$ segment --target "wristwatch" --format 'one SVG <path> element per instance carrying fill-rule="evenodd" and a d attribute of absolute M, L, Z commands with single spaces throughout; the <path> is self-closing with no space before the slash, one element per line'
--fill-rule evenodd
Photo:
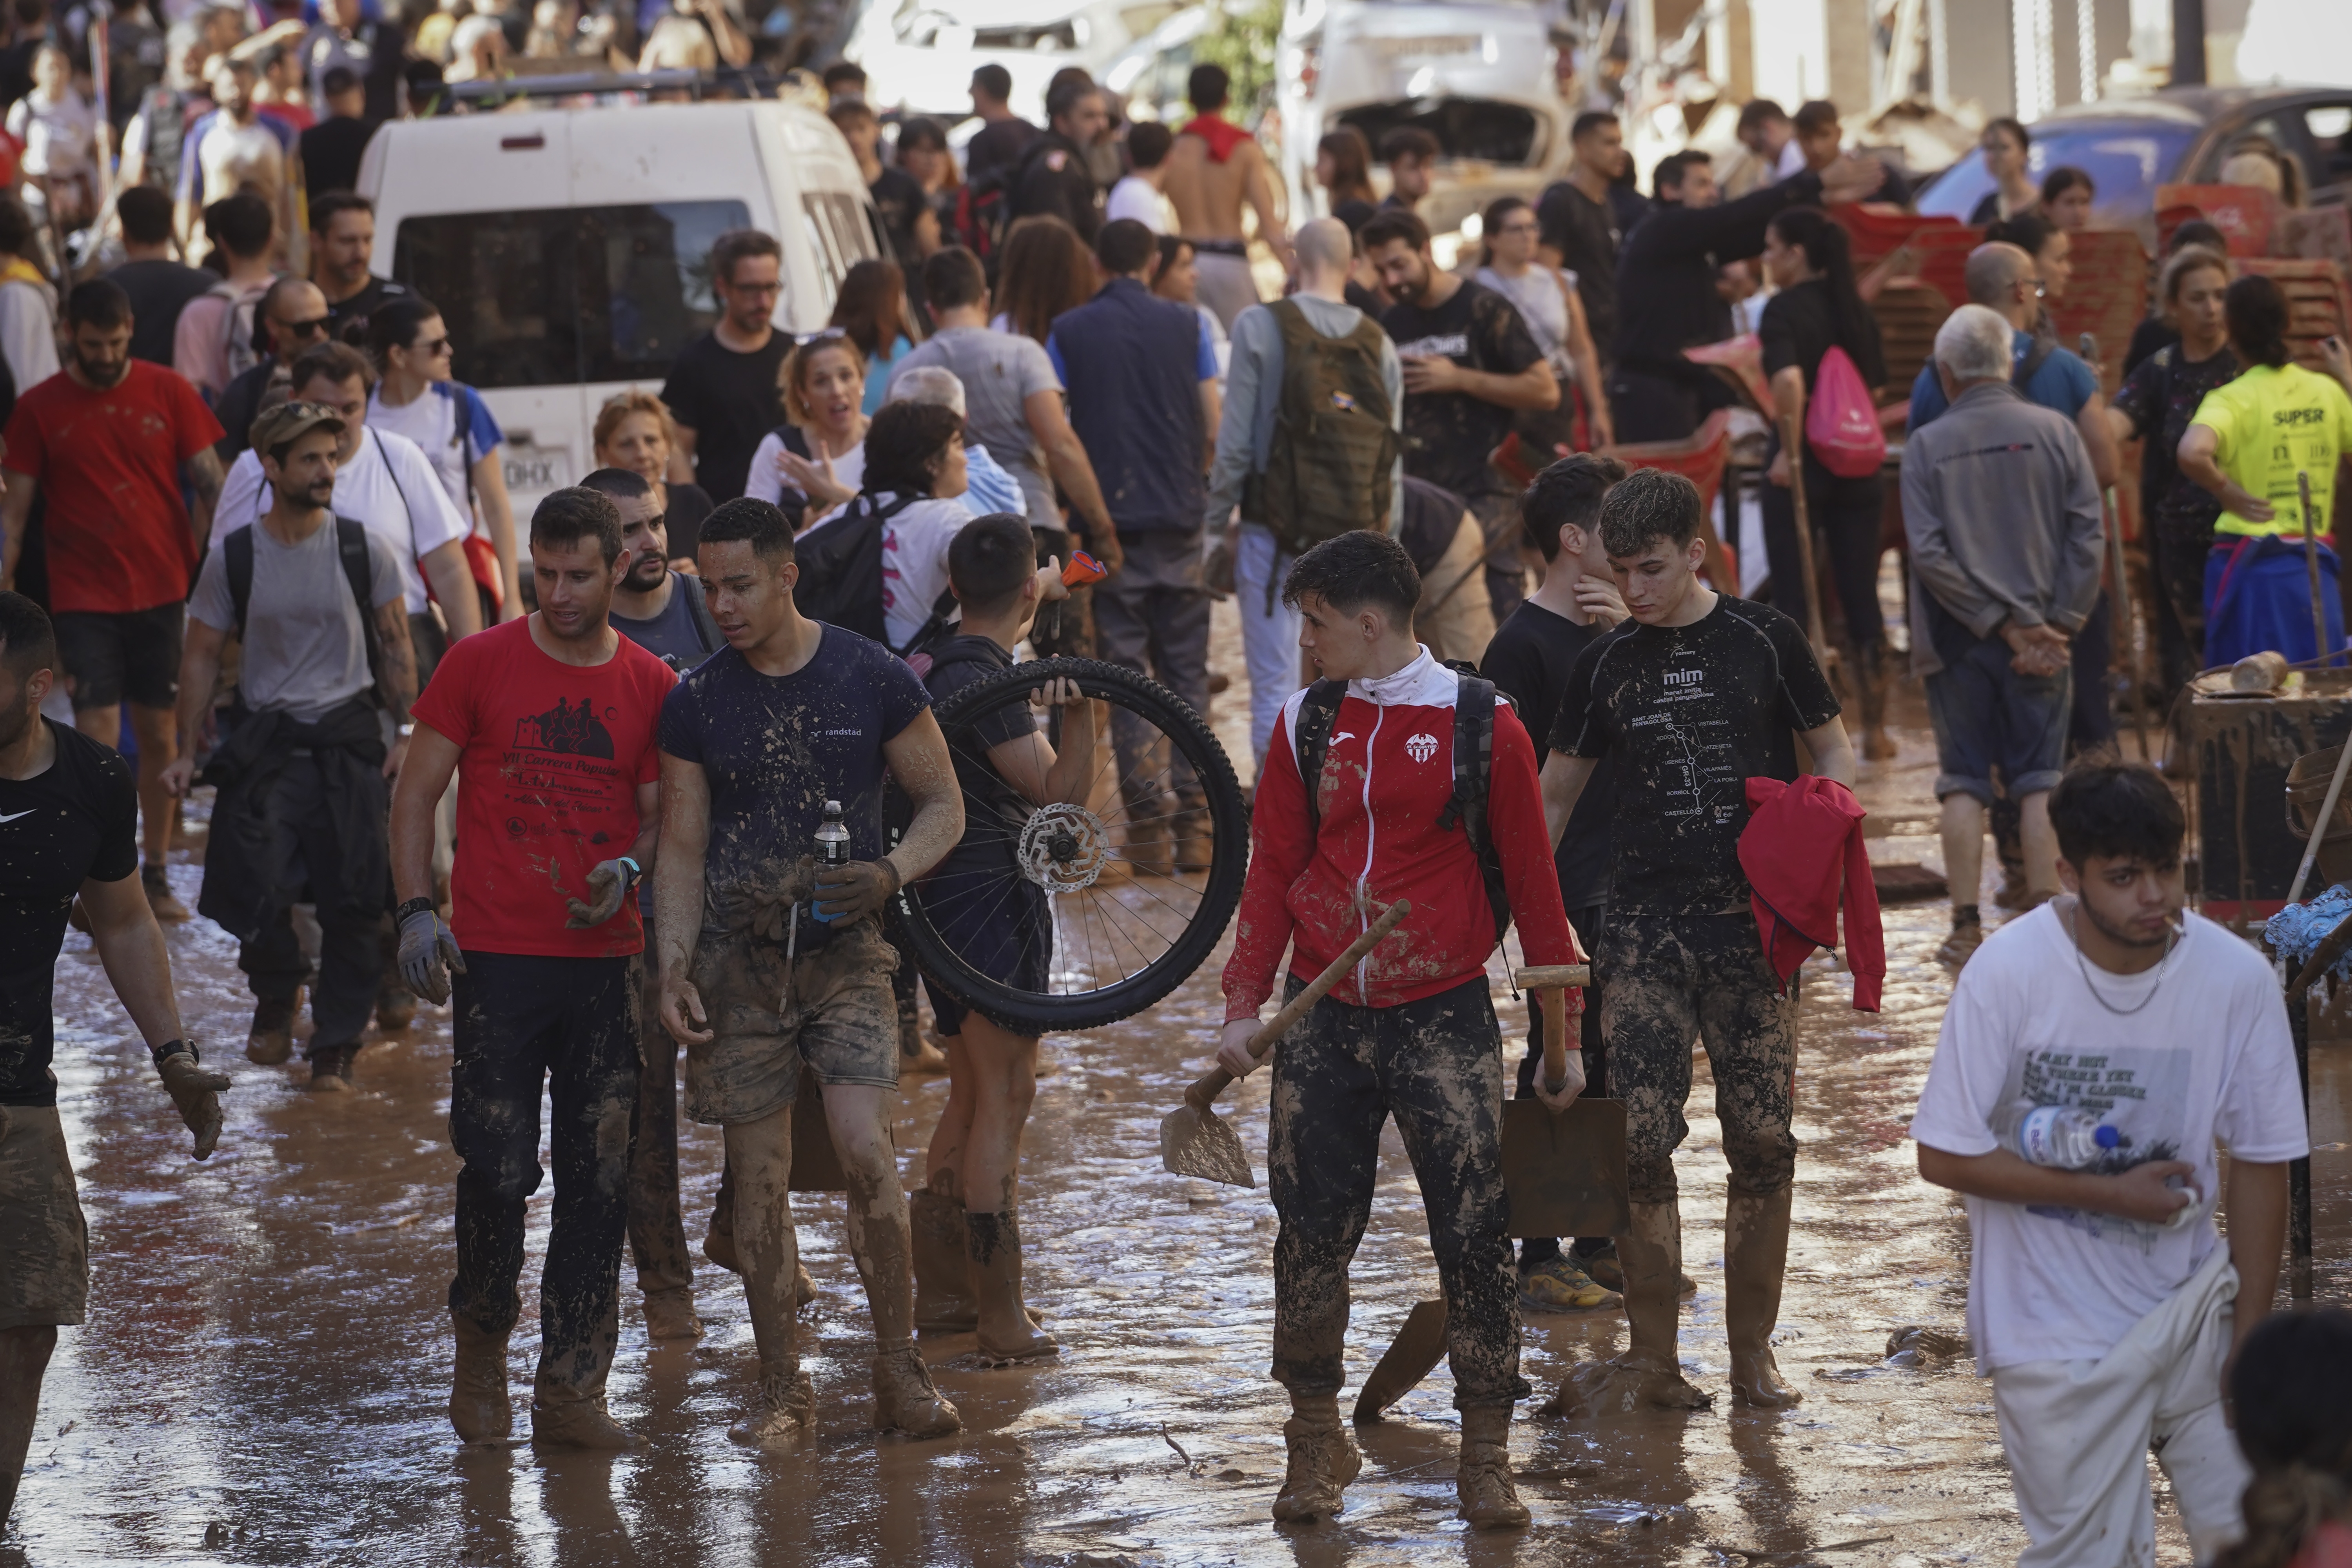
<path fill-rule="evenodd" d="M 396 924 L 404 923 L 409 916 L 415 913 L 435 910 L 436 907 L 433 899 L 426 896 L 419 896 L 401 902 L 395 909 L 394 915 Z"/>

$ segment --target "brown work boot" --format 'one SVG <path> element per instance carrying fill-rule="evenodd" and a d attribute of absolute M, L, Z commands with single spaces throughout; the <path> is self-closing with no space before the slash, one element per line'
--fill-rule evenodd
<path fill-rule="evenodd" d="M 1333 1518 L 1342 1510 L 1342 1489 L 1360 1473 L 1361 1458 L 1339 1418 L 1337 1394 L 1293 1396 L 1294 1414 L 1283 1427 L 1288 1458 L 1286 1478 L 1271 1510 L 1276 1522 L 1308 1524 Z"/>
<path fill-rule="evenodd" d="M 142 867 L 142 887 L 157 921 L 168 924 L 184 923 L 191 919 L 191 911 L 170 889 L 164 868 L 160 864 L 150 862 Z"/>
<path fill-rule="evenodd" d="M 1888 682 L 1885 643 L 1882 637 L 1864 646 L 1854 662 L 1863 730 L 1861 754 L 1867 761 L 1885 761 L 1895 758 L 1898 749 L 1885 731 L 1885 709 Z"/>
<path fill-rule="evenodd" d="M 374 1020 L 381 1032 L 391 1034 L 404 1032 L 412 1026 L 417 1007 L 417 996 L 397 980 L 387 978 L 380 982 L 373 1010 Z"/>
<path fill-rule="evenodd" d="M 1040 1330 L 1022 1301 L 1021 1245 L 1014 1211 L 990 1212 L 967 1209 L 964 1215 L 971 1284 L 977 1310 L 978 1354 L 990 1365 L 1004 1366 L 1058 1355 L 1058 1342 Z"/>
<path fill-rule="evenodd" d="M 872 1384 L 875 1399 L 875 1426 L 881 1430 L 895 1430 L 918 1438 L 941 1437 L 961 1430 L 962 1423 L 955 1406 L 940 1394 L 919 1352 L 910 1343 L 877 1352 L 872 1363 Z"/>
<path fill-rule="evenodd" d="M 1463 1410 L 1457 1477 L 1457 1515 L 1475 1530 L 1523 1528 L 1529 1522 L 1530 1514 L 1517 1496 L 1510 1468 L 1507 1438 L 1512 1409 L 1509 1405 Z"/>
<path fill-rule="evenodd" d="M 456 1337 L 454 1377 L 448 1414 L 462 1444 L 468 1446 L 496 1446 L 511 1438 L 514 1414 L 508 1384 L 507 1336 L 489 1333 L 462 1316 L 452 1315 Z"/>
<path fill-rule="evenodd" d="M 359 1048 L 356 1043 L 337 1046 L 320 1047 L 314 1040 L 307 1054 L 312 1071 L 308 1088 L 314 1092 L 348 1093 L 356 1091 L 352 1065 Z"/>
<path fill-rule="evenodd" d="M 814 1397 L 811 1375 L 799 1368 L 796 1359 L 783 1366 L 763 1371 L 751 1411 L 730 1429 L 730 1437 L 735 1442 L 760 1447 L 771 1453 L 793 1453 L 804 1447 L 814 1439 Z"/>
<path fill-rule="evenodd" d="M 965 1331 L 977 1326 L 978 1313 L 971 1289 L 963 1205 L 956 1200 L 928 1187 L 910 1194 L 908 1207 L 912 1266 L 915 1284 L 913 1307 L 915 1326 L 920 1331 Z"/>
<path fill-rule="evenodd" d="M 1180 874 L 1200 874 L 1211 870 L 1214 853 L 1214 826 L 1204 793 L 1193 792 L 1178 795 L 1176 813 L 1168 825 L 1174 870 Z"/>
<path fill-rule="evenodd" d="M 660 1290 L 644 1295 L 642 1303 L 648 1336 L 650 1340 L 698 1340 L 704 1334 L 704 1327 L 696 1313 L 690 1291 L 683 1289 Z"/>
<path fill-rule="evenodd" d="M 1791 1215 L 1792 1189 L 1786 1188 L 1763 1197 L 1733 1190 L 1728 1194 L 1725 1225 L 1726 1318 L 1730 1360 L 1730 1380 L 1735 1402 L 1767 1408 L 1783 1408 L 1800 1403 L 1802 1395 L 1781 1377 L 1769 1342 L 1780 1303 Z"/>
<path fill-rule="evenodd" d="M 249 1031 L 247 1053 L 249 1060 L 258 1065 L 280 1065 L 290 1058 L 293 1047 L 292 1026 L 298 1007 L 299 993 L 296 998 L 257 998 Z"/>
<path fill-rule="evenodd" d="M 629 1451 L 640 1447 L 639 1440 L 611 1418 L 604 1394 L 604 1375 L 601 1370 L 593 1377 L 593 1385 L 564 1381 L 541 1370 L 536 1380 L 531 1414 L 534 1443 L 604 1451 Z"/>
<path fill-rule="evenodd" d="M 1678 1205 L 1673 1199 L 1662 1204 L 1633 1203 L 1630 1233 L 1616 1239 L 1629 1331 L 1629 1349 L 1612 1361 L 1587 1363 L 1571 1370 L 1542 1413 L 1549 1415 L 1577 1415 L 1628 1413 L 1647 1406 L 1697 1410 L 1710 1407 L 1711 1398 L 1683 1378 L 1676 1353 L 1676 1337 L 1682 1282 Z"/>

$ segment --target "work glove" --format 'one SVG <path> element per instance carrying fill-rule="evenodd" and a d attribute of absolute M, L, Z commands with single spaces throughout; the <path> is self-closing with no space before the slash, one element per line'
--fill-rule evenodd
<path fill-rule="evenodd" d="M 226 1074 L 201 1068 L 195 1047 L 190 1042 L 180 1040 L 169 1043 L 155 1058 L 156 1068 L 183 1121 L 194 1137 L 194 1158 L 205 1161 L 215 1149 L 224 1122 L 216 1094 L 232 1087 Z"/>
<path fill-rule="evenodd" d="M 898 889 L 901 881 L 895 864 L 884 858 L 821 870 L 816 877 L 816 900 L 812 910 L 815 919 L 823 922 L 850 924 L 877 913 Z"/>
<path fill-rule="evenodd" d="M 414 910 L 402 921 L 399 931 L 398 963 L 403 979 L 410 990 L 437 1005 L 446 1005 L 451 994 L 450 971 L 465 973 L 467 967 L 450 929 L 435 910 Z"/>
<path fill-rule="evenodd" d="M 570 915 L 566 922 L 567 929 L 587 929 L 603 923 L 619 912 L 639 874 L 635 861 L 627 858 L 616 858 L 599 862 L 590 871 L 586 884 L 592 899 L 587 902 L 574 897 L 567 900 Z"/>

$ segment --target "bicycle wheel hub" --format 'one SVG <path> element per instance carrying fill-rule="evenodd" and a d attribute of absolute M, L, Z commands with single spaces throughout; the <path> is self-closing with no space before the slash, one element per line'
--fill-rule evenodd
<path fill-rule="evenodd" d="M 1023 829 L 1017 845 L 1017 858 L 1025 877 L 1052 894 L 1074 892 L 1094 885 L 1109 856 L 1109 837 L 1099 819 L 1084 806 L 1057 803 L 1035 811 Z"/>

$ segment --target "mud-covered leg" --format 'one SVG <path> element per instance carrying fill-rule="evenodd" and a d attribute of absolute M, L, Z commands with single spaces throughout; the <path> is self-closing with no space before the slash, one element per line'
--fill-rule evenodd
<path fill-rule="evenodd" d="M 1698 1031 L 1696 989 L 1702 977 L 1676 919 L 1612 912 L 1593 960 L 1603 986 L 1602 1027 L 1607 1040 L 1612 1089 L 1626 1106 L 1631 1228 L 1617 1239 L 1629 1331 L 1629 1349 L 1612 1362 L 1585 1363 L 1564 1379 L 1548 1410 L 1568 1415 L 1623 1411 L 1644 1405 L 1704 1409 L 1709 1398 L 1683 1378 L 1676 1352 L 1682 1248 L 1672 1154 L 1688 1131 L 1683 1110 L 1691 1087 L 1690 1047 Z"/>
<path fill-rule="evenodd" d="M 827 1121 L 848 1187 L 845 1205 L 849 1245 L 868 1298 L 877 1341 L 873 1372 L 877 1426 L 923 1437 L 945 1436 L 961 1428 L 956 1408 L 939 1394 L 912 1341 L 911 1242 L 907 1205 L 889 1139 L 887 1119 L 895 1093 L 869 1084 L 826 1085 L 824 1094 Z"/>
<path fill-rule="evenodd" d="M 748 1416 L 730 1430 L 732 1439 L 779 1452 L 796 1451 L 813 1437 L 814 1399 L 811 1380 L 798 1362 L 793 1281 L 799 1265 L 789 1190 L 793 1144 L 793 1109 L 789 1102 L 757 1121 L 725 1127 L 728 1164 L 733 1179 L 734 1238 L 760 1361 L 759 1396 Z"/>
<path fill-rule="evenodd" d="M 1420 1185 L 1447 1309 L 1448 1349 L 1463 1423 L 1457 1488 L 1459 1515 L 1476 1528 L 1516 1528 L 1529 1520 L 1513 1488 L 1508 1464 L 1507 1430 L 1514 1403 L 1528 1390 L 1518 1375 L 1519 1321 L 1500 1147 L 1503 1074 L 1500 1035 L 1484 977 L 1435 997 L 1387 1011 L 1381 1064 L 1390 1103 Z"/>
<path fill-rule="evenodd" d="M 1701 1026 L 1711 1066 L 1729 1174 L 1725 1227 L 1726 1313 L 1733 1396 L 1739 1402 L 1770 1408 L 1795 1405 L 1802 1396 L 1780 1376 L 1769 1342 L 1780 1304 L 1790 1220 L 1796 1145 L 1791 1124 L 1796 1043 L 1795 990 L 1784 997 L 1763 955 L 1752 921 L 1743 917 L 1714 917 L 1720 928 L 1708 970 L 1714 977 L 1700 995 Z"/>
<path fill-rule="evenodd" d="M 1339 1512 L 1342 1489 L 1360 1469 L 1360 1458 L 1340 1423 L 1337 1404 L 1344 1378 L 1344 1339 L 1349 1310 L 1348 1270 L 1368 1222 L 1375 1182 L 1379 1131 L 1388 1110 L 1375 1066 L 1374 1010 L 1350 1008 L 1326 998 L 1275 1047 L 1268 1147 L 1269 1189 L 1280 1223 L 1274 1252 L 1276 1299 L 1272 1375 L 1290 1392 L 1294 1415 L 1285 1426 L 1289 1468 L 1272 1512 L 1280 1522 L 1312 1522 Z"/>
<path fill-rule="evenodd" d="M 547 1010 L 529 973 L 529 960 L 503 954 L 468 954 L 467 970 L 453 974 L 451 1142 L 461 1162 L 455 1190 L 456 1272 L 448 1296 L 457 1345 L 449 1415 L 462 1443 L 503 1443 L 513 1427 L 505 1352 L 520 1314 L 519 1281 L 524 1259 L 525 1205 L 545 1175 L 537 1159 Z"/>
<path fill-rule="evenodd" d="M 627 1229 L 650 1339 L 699 1339 L 703 1328 L 693 1309 L 691 1264 L 681 1214 L 677 1164 L 677 1045 L 658 1022 L 656 995 L 649 970 L 640 964 L 640 1071 L 636 1133 L 629 1173 Z"/>
<path fill-rule="evenodd" d="M 5 1532 L 12 1510 L 34 1427 L 41 1384 L 58 1338 L 55 1326 L 40 1325 L 0 1330 L 0 1532 Z"/>

